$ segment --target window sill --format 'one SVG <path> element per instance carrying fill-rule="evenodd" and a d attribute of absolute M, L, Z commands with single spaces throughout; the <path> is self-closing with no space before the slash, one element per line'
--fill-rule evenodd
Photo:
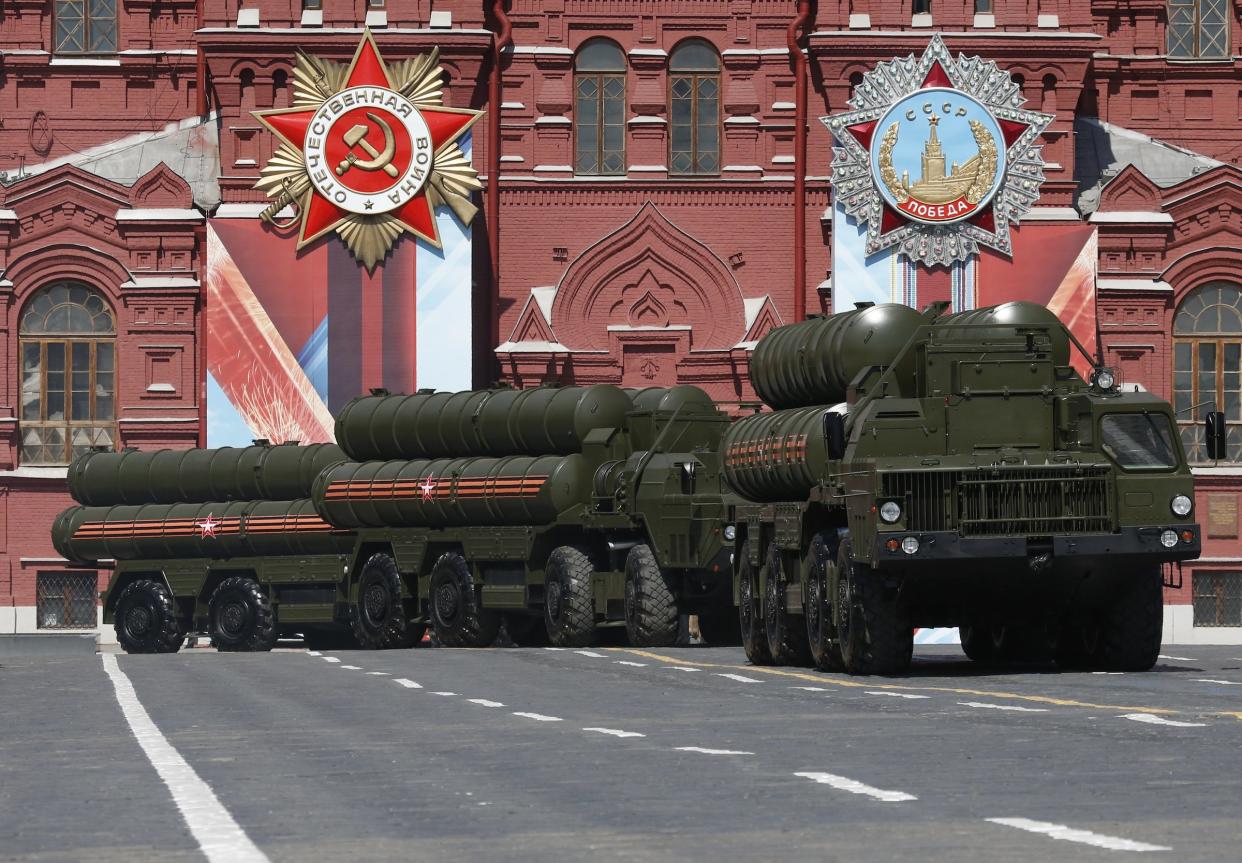
<path fill-rule="evenodd" d="M 49 62 L 51 66 L 70 67 L 90 67 L 113 68 L 120 67 L 121 63 L 120 58 L 110 57 L 88 56 L 71 56 L 61 55 L 52 57 Z"/>

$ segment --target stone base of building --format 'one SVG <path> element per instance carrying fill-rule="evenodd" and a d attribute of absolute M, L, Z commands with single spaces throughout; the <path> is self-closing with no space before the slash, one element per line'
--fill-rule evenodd
<path fill-rule="evenodd" d="M 87 636 L 93 636 L 93 643 L 101 645 L 117 643 L 114 628 L 110 625 L 105 625 L 102 619 L 103 611 L 101 606 L 98 610 L 98 623 L 94 629 L 44 630 L 37 626 L 36 606 L 9 606 L 0 608 L 0 638 L 16 636 L 49 639 L 64 638 L 70 640 Z M 4 651 L 0 647 L 0 655 Z"/>

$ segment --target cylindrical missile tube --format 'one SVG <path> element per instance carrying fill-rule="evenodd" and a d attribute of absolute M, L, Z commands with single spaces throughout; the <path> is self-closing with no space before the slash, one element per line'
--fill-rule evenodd
<path fill-rule="evenodd" d="M 965 325 L 984 325 L 1000 328 L 1015 328 L 1019 330 L 1026 327 L 1046 329 L 1051 340 L 1052 357 L 1055 365 L 1068 365 L 1070 358 L 1070 339 L 1064 326 L 1056 314 L 1046 307 L 1035 303 L 1024 301 L 1012 301 L 994 306 L 979 308 L 941 317 L 935 323 L 937 327 L 951 327 Z M 970 333 L 963 327 L 961 332 Z"/>
<path fill-rule="evenodd" d="M 823 478 L 828 459 L 824 431 L 824 416 L 840 408 L 817 406 L 759 414 L 739 420 L 732 424 L 722 440 L 725 482 L 741 495 L 753 501 L 801 500 Z"/>

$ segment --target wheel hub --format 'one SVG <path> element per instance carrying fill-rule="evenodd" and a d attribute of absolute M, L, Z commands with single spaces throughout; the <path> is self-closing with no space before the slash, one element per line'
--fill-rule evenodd
<path fill-rule="evenodd" d="M 808 583 L 806 616 L 808 623 L 808 629 L 818 637 L 821 630 L 821 611 L 820 602 L 822 590 L 818 576 L 811 578 Z"/>
<path fill-rule="evenodd" d="M 374 622 L 383 621 L 388 615 L 388 592 L 380 583 L 373 583 L 367 586 L 364 596 L 363 606 L 368 618 Z"/>
<path fill-rule="evenodd" d="M 219 616 L 220 626 L 225 633 L 231 636 L 239 635 L 245 627 L 247 615 L 245 606 L 240 602 L 229 602 L 222 610 Z"/>
<path fill-rule="evenodd" d="M 778 626 L 779 611 L 778 607 L 779 597 L 779 584 L 774 574 L 770 572 L 765 588 L 765 599 L 764 618 L 769 632 L 775 634 Z"/>
<path fill-rule="evenodd" d="M 549 617 L 553 620 L 559 620 L 561 615 L 561 589 L 559 583 L 554 581 L 547 585 L 547 591 L 546 600 Z"/>
<path fill-rule="evenodd" d="M 843 639 L 847 639 L 850 631 L 851 623 L 851 592 L 848 577 L 839 578 L 837 597 L 837 624 Z"/>
<path fill-rule="evenodd" d="M 437 615 L 442 622 L 448 622 L 454 620 L 458 613 L 459 605 L 458 593 L 452 584 L 442 583 L 436 591 L 435 598 Z"/>
<path fill-rule="evenodd" d="M 146 635 L 150 630 L 152 622 L 152 615 L 149 609 L 144 606 L 133 606 L 127 612 L 125 618 L 125 627 L 131 635 L 140 638 Z"/>

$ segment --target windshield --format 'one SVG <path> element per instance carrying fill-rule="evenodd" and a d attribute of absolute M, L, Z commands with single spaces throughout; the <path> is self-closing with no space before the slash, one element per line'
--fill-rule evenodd
<path fill-rule="evenodd" d="M 1168 418 L 1161 414 L 1139 413 L 1105 415 L 1101 421 L 1103 451 L 1122 468 L 1171 468 L 1176 466 L 1177 460 L 1173 446 Z"/>

